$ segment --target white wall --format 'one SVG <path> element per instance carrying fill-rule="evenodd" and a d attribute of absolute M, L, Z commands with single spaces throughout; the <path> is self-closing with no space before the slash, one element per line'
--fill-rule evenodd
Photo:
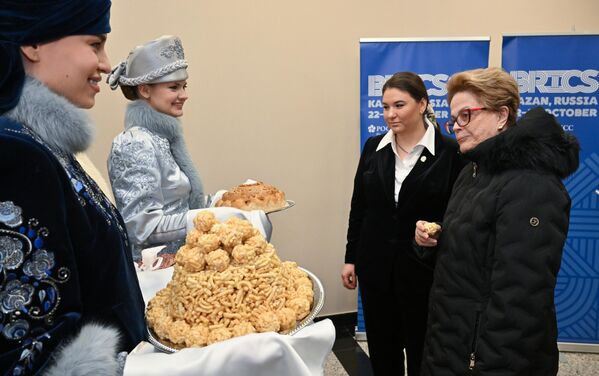
<path fill-rule="evenodd" d="M 346 229 L 353 178 L 359 154 L 359 37 L 412 37 L 491 36 L 490 65 L 500 66 L 501 33 L 599 32 L 599 0 L 470 1 L 336 0 L 305 0 L 300 2 L 283 0 L 243 0 L 221 1 L 189 0 L 112 0 L 112 28 L 107 47 L 113 65 L 124 59 L 133 46 L 165 34 L 181 36 L 190 67 L 189 94 L 183 121 L 188 146 L 208 191 L 231 187 L 251 177 L 276 185 L 298 204 L 294 208 L 270 216 L 275 228 L 272 241 L 283 259 L 294 260 L 319 276 L 325 286 L 327 299 L 322 315 L 355 310 L 356 294 L 341 287 L 339 274 L 343 261 Z M 112 138 L 122 130 L 126 101 L 122 95 L 103 86 L 92 114 L 99 132 L 89 155 L 106 179 L 106 160 Z"/>

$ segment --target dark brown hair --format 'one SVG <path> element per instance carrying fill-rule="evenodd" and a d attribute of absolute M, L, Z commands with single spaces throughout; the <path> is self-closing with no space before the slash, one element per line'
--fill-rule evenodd
<path fill-rule="evenodd" d="M 397 72 L 385 82 L 382 91 L 384 93 L 388 89 L 394 88 L 408 93 L 416 102 L 420 102 L 423 98 L 425 98 L 428 106 L 429 100 L 427 91 L 423 81 L 418 75 L 412 72 Z"/>
<path fill-rule="evenodd" d="M 139 96 L 137 90 L 137 86 L 130 86 L 120 85 L 120 88 L 126 98 L 130 100 L 134 100 L 139 99 Z"/>

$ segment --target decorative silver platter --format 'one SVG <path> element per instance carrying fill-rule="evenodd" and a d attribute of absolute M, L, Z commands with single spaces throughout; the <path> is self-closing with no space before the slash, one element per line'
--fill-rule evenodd
<path fill-rule="evenodd" d="M 266 214 L 268 214 L 285 210 L 290 208 L 294 206 L 295 204 L 296 203 L 292 200 L 286 200 L 287 204 L 287 205 L 281 208 L 268 211 L 265 211 Z"/>
<path fill-rule="evenodd" d="M 306 272 L 313 284 L 314 298 L 311 311 L 305 318 L 297 322 L 296 328 L 286 333 L 281 333 L 287 335 L 293 335 L 312 323 L 314 319 L 323 307 L 325 295 L 323 286 L 320 280 L 311 272 L 303 268 L 299 267 L 302 271 Z M 162 340 L 155 334 L 153 330 L 147 327 L 148 341 L 158 350 L 167 353 L 173 353 L 183 348 L 183 347 L 173 344 L 166 340 Z"/>

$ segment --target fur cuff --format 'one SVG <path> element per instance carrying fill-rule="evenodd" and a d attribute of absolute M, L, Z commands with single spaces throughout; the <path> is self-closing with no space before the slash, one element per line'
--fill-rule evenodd
<path fill-rule="evenodd" d="M 80 332 L 73 340 L 57 349 L 54 358 L 54 363 L 45 374 L 45 376 L 81 376 L 85 375 L 106 376 L 113 376 L 119 374 L 119 364 L 117 360 L 117 352 L 119 340 L 119 334 L 116 329 L 98 324 L 92 323 L 83 326 Z"/>

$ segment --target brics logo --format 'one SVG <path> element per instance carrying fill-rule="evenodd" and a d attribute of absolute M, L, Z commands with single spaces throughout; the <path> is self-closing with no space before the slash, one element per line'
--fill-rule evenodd
<path fill-rule="evenodd" d="M 509 72 L 516 81 L 519 87 L 520 93 L 565 93 L 569 94 L 582 93 L 588 94 L 597 92 L 599 88 L 599 71 L 594 69 L 589 69 L 585 70 L 545 70 L 531 71 L 517 70 Z"/>
<path fill-rule="evenodd" d="M 449 75 L 445 74 L 420 74 L 420 76 L 428 88 L 427 91 L 430 96 L 443 96 L 447 94 L 446 85 Z M 382 96 L 382 90 L 384 83 L 393 75 L 368 75 L 368 97 Z"/>

